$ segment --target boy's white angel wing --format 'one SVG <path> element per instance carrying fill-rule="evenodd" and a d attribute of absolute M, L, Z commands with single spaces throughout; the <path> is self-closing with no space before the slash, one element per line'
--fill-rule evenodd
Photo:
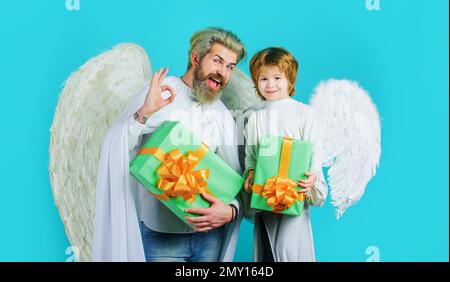
<path fill-rule="evenodd" d="M 310 103 L 321 123 L 323 139 L 324 166 L 330 166 L 328 173 L 328 181 L 332 202 L 336 209 L 336 216 L 338 220 L 347 209 L 361 198 L 365 191 L 366 185 L 375 174 L 380 159 L 381 149 L 381 133 L 379 116 L 376 107 L 365 90 L 360 87 L 356 82 L 345 80 L 336 80 L 332 79 L 321 83 L 316 87 L 311 98 Z"/>
<path fill-rule="evenodd" d="M 125 43 L 117 45 L 111 50 L 103 53 L 89 60 L 68 78 L 60 95 L 50 132 L 50 161 L 49 170 L 53 196 L 63 222 L 65 230 L 75 255 L 79 261 L 91 261 L 91 247 L 93 232 L 93 219 L 95 207 L 95 198 L 96 180 L 101 147 L 106 132 L 134 95 L 140 91 L 151 79 L 151 69 L 146 52 L 137 45 Z"/>

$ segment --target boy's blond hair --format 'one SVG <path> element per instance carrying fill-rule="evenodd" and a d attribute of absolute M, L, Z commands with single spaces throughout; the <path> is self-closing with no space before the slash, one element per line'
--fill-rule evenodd
<path fill-rule="evenodd" d="M 298 68 L 298 63 L 291 53 L 285 49 L 280 47 L 271 47 L 262 50 L 256 53 L 251 60 L 249 65 L 250 69 L 251 77 L 256 89 L 258 95 L 265 99 L 259 91 L 258 86 L 258 78 L 262 67 L 267 66 L 275 66 L 279 68 L 281 72 L 285 75 L 289 83 L 288 91 L 290 96 L 295 96 L 295 84 Z"/>

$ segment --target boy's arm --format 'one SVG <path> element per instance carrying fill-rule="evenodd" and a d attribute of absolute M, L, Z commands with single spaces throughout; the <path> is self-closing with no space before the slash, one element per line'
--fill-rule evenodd
<path fill-rule="evenodd" d="M 244 131 L 245 141 L 245 169 L 244 174 L 243 174 L 245 178 L 247 177 L 250 170 L 254 170 L 256 165 L 257 149 L 257 135 L 255 123 L 255 116 L 251 115 L 246 126 Z"/>
<path fill-rule="evenodd" d="M 305 141 L 310 141 L 312 144 L 312 158 L 311 167 L 310 171 L 314 173 L 317 176 L 314 186 L 308 194 L 309 203 L 316 206 L 322 206 L 324 203 L 328 193 L 328 189 L 322 169 L 323 157 L 321 141 L 321 133 L 318 122 L 317 118 L 311 108 L 307 108 L 303 112 L 303 116 L 301 120 L 303 120 L 303 137 Z"/>

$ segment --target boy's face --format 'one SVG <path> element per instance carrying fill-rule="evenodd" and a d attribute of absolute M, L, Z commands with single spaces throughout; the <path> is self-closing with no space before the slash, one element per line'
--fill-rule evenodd
<path fill-rule="evenodd" d="M 281 70 L 276 66 L 264 66 L 261 67 L 258 79 L 258 89 L 261 94 L 266 100 L 271 101 L 277 100 L 284 99 L 289 97 L 288 89 L 289 87 L 289 83 L 287 79 Z"/>

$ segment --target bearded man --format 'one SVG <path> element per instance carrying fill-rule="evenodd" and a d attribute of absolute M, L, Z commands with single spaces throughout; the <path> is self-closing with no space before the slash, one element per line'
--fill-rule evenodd
<path fill-rule="evenodd" d="M 93 261 L 177 261 L 186 262 L 209 261 L 232 261 L 236 245 L 239 225 L 242 213 L 239 196 L 228 205 L 207 194 L 202 194 L 203 198 L 212 204 L 209 208 L 198 208 L 186 210 L 187 213 L 201 215 L 186 218 L 195 228 L 190 227 L 179 219 L 165 206 L 151 195 L 129 175 L 128 165 L 139 147 L 150 137 L 152 132 L 166 120 L 178 121 L 188 129 L 236 171 L 240 173 L 238 154 L 236 124 L 231 114 L 219 99 L 222 91 L 227 84 L 236 65 L 245 55 L 245 47 L 236 35 L 220 28 L 208 28 L 195 33 L 190 39 L 189 59 L 187 72 L 181 77 L 165 77 L 169 69 L 161 69 L 155 73 L 150 84 L 142 90 L 128 106 L 120 118 L 109 131 L 103 143 L 97 180 L 96 205 L 94 224 Z"/>

